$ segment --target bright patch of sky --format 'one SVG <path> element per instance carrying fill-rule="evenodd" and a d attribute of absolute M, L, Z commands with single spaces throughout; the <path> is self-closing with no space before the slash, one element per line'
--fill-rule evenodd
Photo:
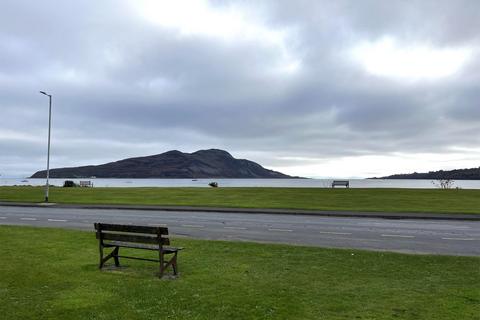
<path fill-rule="evenodd" d="M 364 67 L 367 72 L 378 76 L 396 78 L 407 80 L 435 79 L 447 77 L 453 75 L 460 70 L 468 61 L 472 55 L 472 49 L 467 47 L 465 48 L 439 48 L 421 43 L 417 44 L 402 43 L 391 37 L 385 37 L 373 42 L 364 42 L 357 46 L 352 51 L 353 57 Z"/>
<path fill-rule="evenodd" d="M 469 156 L 465 156 L 465 153 L 458 152 L 454 152 L 446 156 L 442 154 L 423 153 L 417 154 L 404 154 L 400 153 L 391 155 L 371 156 L 340 157 L 335 159 L 302 159 L 303 164 L 285 167 L 280 166 L 274 167 L 274 169 L 288 174 L 310 177 L 321 178 L 357 178 L 386 176 L 394 174 L 420 172 L 425 172 L 441 170 L 451 170 L 461 168 L 473 168 L 479 166 L 480 149 L 469 149 Z"/>

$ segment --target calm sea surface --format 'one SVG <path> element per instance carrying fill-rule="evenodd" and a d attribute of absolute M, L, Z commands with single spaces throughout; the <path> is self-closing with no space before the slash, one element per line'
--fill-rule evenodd
<path fill-rule="evenodd" d="M 199 180 L 191 179 L 96 179 L 68 179 L 76 182 L 83 181 L 91 181 L 95 187 L 208 187 L 209 182 L 216 181 L 220 187 L 283 187 L 316 188 L 326 188 L 330 186 L 333 179 L 197 179 Z M 435 181 L 429 180 L 399 180 L 393 179 L 391 180 L 349 179 L 351 188 L 436 188 Z M 24 179 L 0 178 L 0 186 L 28 185 L 39 186 L 45 184 L 45 179 Z M 480 189 L 480 180 L 455 180 L 453 187 L 458 187 L 464 189 Z M 65 179 L 50 179 L 50 185 L 62 186 Z"/>

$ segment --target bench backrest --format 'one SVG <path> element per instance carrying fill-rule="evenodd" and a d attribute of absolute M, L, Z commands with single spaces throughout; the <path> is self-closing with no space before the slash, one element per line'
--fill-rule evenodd
<path fill-rule="evenodd" d="M 161 246 L 170 244 L 168 237 L 163 237 L 168 235 L 168 228 L 164 227 L 148 226 L 123 225 L 117 224 L 95 223 L 94 225 L 96 230 L 96 238 L 103 242 L 105 240 L 127 242 L 132 243 L 155 244 Z"/>
<path fill-rule="evenodd" d="M 341 180 L 335 180 L 331 183 L 334 185 L 348 185 L 349 183 L 349 181 Z"/>

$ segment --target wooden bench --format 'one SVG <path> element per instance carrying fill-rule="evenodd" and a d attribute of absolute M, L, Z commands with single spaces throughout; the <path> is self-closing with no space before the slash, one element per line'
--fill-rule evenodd
<path fill-rule="evenodd" d="M 104 265 L 109 259 L 114 258 L 115 266 L 120 267 L 119 258 L 123 258 L 159 262 L 159 277 L 162 278 L 166 269 L 171 266 L 173 270 L 174 275 L 178 274 L 177 254 L 182 248 L 169 247 L 170 242 L 168 237 L 168 228 L 164 227 L 124 225 L 116 224 L 95 223 L 96 237 L 99 241 L 99 249 L 100 257 L 99 268 L 102 269 Z M 158 251 L 158 255 L 159 259 L 151 259 L 119 255 L 119 248 L 128 248 Z M 104 248 L 114 248 L 110 253 L 104 256 Z M 169 256 L 167 260 L 166 254 Z"/>
<path fill-rule="evenodd" d="M 336 186 L 346 186 L 344 187 L 349 188 L 349 181 L 347 180 L 334 180 L 331 185 L 332 189 L 333 188 Z"/>
<path fill-rule="evenodd" d="M 82 187 L 93 187 L 93 183 L 90 181 L 79 181 L 79 186 Z"/>

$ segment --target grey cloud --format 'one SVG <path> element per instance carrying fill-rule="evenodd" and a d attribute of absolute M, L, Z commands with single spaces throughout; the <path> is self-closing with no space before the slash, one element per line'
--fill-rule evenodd
<path fill-rule="evenodd" d="M 190 151 L 200 148 L 220 147 L 235 153 L 256 156 L 266 165 L 299 162 L 278 160 L 290 156 L 318 159 L 353 155 L 428 152 L 447 152 L 454 147 L 478 147 L 480 143 L 474 132 L 480 130 L 478 67 L 478 50 L 468 67 L 454 78 L 406 85 L 367 74 L 345 57 L 345 50 L 362 40 L 376 40 L 385 35 L 395 36 L 403 41 L 448 46 L 478 46 L 478 2 L 390 1 L 337 1 L 265 2 L 260 5 L 265 26 L 288 30 L 285 47 L 302 65 L 294 74 L 278 72 L 277 67 L 283 60 L 279 48 L 260 41 L 230 39 L 229 43 L 210 37 L 198 35 L 181 36 L 169 29 L 151 25 L 132 13 L 130 7 L 123 2 L 112 1 L 104 2 L 83 1 L 72 3 L 55 2 L 6 1 L 0 13 L 0 104 L 3 130 L 17 131 L 29 137 L 43 137 L 46 133 L 46 100 L 37 90 L 46 90 L 54 94 L 54 144 L 53 163 L 57 166 L 103 162 L 131 156 L 159 153 L 172 148 Z M 14 138 L 0 135 L 0 171 L 28 174 L 42 164 L 45 146 L 26 138 Z M 257 7 L 256 2 L 231 2 L 239 6 Z M 12 158 L 37 165 L 20 164 L 15 168 Z M 227 6 L 230 2 L 214 2 L 220 6 Z"/>

